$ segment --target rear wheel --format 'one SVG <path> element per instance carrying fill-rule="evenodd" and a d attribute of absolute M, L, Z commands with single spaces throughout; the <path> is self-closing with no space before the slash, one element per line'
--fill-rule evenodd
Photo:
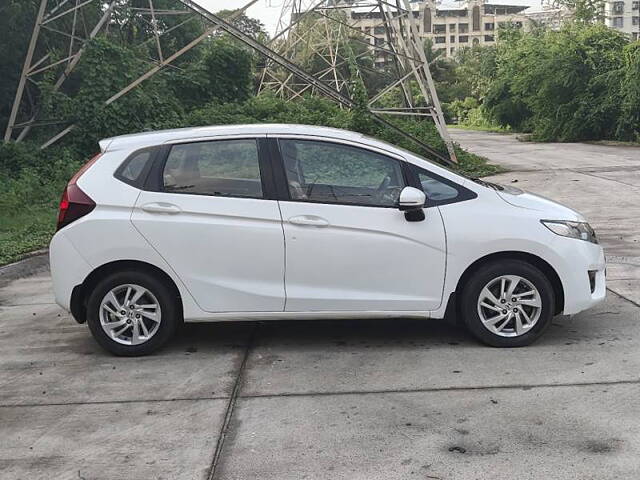
<path fill-rule="evenodd" d="M 528 345 L 537 339 L 550 324 L 554 313 L 554 293 L 551 283 L 539 269 L 529 263 L 519 260 L 505 260 L 490 263 L 483 266 L 472 276 L 463 289 L 461 310 L 464 322 L 475 337 L 489 345 L 499 347 L 518 347 Z"/>
<path fill-rule="evenodd" d="M 128 356 L 146 355 L 162 347 L 172 337 L 178 323 L 175 299 L 170 289 L 161 281 L 145 272 L 128 271 L 111 274 L 100 282 L 94 289 L 89 298 L 87 308 L 87 322 L 94 338 L 101 346 L 115 355 Z"/>

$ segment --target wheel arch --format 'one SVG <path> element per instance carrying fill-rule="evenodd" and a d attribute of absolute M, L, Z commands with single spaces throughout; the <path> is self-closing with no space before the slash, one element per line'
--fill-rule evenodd
<path fill-rule="evenodd" d="M 451 294 L 453 298 L 459 298 L 459 295 L 466 284 L 473 274 L 485 264 L 501 260 L 519 260 L 524 261 L 538 268 L 549 280 L 552 286 L 554 292 L 555 304 L 554 314 L 559 314 L 564 308 L 565 299 L 563 286 L 559 276 L 554 268 L 546 261 L 540 257 L 530 253 L 518 251 L 504 251 L 486 255 L 478 259 L 468 266 L 458 280 L 455 291 Z"/>
<path fill-rule="evenodd" d="M 85 279 L 82 284 L 75 286 L 72 292 L 70 307 L 74 319 L 79 323 L 86 323 L 86 306 L 90 292 L 105 277 L 113 273 L 130 270 L 141 271 L 145 272 L 158 278 L 174 293 L 177 302 L 177 310 L 182 318 L 183 312 L 183 304 L 179 289 L 174 281 L 168 274 L 158 267 L 149 263 L 137 260 L 119 260 L 104 264 L 94 269 Z"/>

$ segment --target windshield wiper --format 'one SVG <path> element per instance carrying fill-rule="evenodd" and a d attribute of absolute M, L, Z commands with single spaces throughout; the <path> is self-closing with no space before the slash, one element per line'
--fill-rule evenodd
<path fill-rule="evenodd" d="M 471 180 L 479 184 L 488 188 L 491 188 L 495 190 L 500 191 L 504 190 L 503 186 L 492 182 L 488 182 L 476 177 L 472 177 Z"/>

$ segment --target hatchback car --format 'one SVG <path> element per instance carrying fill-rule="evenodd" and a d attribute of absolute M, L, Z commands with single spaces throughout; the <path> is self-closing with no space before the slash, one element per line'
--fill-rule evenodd
<path fill-rule="evenodd" d="M 50 244 L 50 258 L 56 301 L 80 323 L 87 322 L 98 344 L 117 355 L 148 354 L 165 344 L 182 321 L 369 318 L 438 318 L 456 314 L 476 338 L 491 346 L 512 347 L 528 345 L 542 334 L 556 313 L 575 314 L 596 304 L 605 298 L 605 259 L 592 228 L 580 214 L 558 203 L 512 188 L 462 176 L 407 151 L 357 133 L 321 127 L 273 124 L 182 129 L 124 136 L 100 141 L 101 153 L 88 162 L 68 183 L 61 202 L 57 231 Z"/>

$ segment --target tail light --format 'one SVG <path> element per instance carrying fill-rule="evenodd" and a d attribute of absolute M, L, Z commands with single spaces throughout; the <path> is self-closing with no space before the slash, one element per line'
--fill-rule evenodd
<path fill-rule="evenodd" d="M 67 185 L 64 191 L 60 202 L 57 226 L 58 230 L 91 212 L 96 206 L 95 202 L 84 192 L 77 186 L 77 181 L 86 170 L 97 161 L 101 154 L 97 154 L 77 171 Z"/>

